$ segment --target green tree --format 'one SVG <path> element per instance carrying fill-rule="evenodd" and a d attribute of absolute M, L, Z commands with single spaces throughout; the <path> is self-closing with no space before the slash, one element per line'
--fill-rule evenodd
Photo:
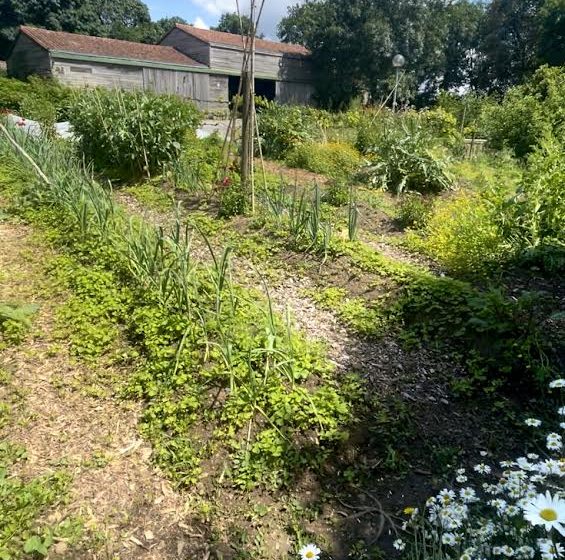
<path fill-rule="evenodd" d="M 540 30 L 539 35 L 538 55 L 542 63 L 558 66 L 565 64 L 565 0 L 546 0 L 540 11 L 538 22 Z"/>
<path fill-rule="evenodd" d="M 147 23 L 134 27 L 128 27 L 114 28 L 113 33 L 114 37 L 131 41 L 152 44 L 158 44 L 168 31 L 172 29 L 176 23 L 187 24 L 187 21 L 179 17 L 173 17 L 169 18 L 163 18 L 156 21 Z"/>
<path fill-rule="evenodd" d="M 53 30 L 81 33 L 92 35 L 121 38 L 125 34 L 136 27 L 150 24 L 150 16 L 147 6 L 140 0 L 0 0 L 0 57 L 5 57 L 15 37 L 19 25 L 32 25 Z"/>
<path fill-rule="evenodd" d="M 472 53 L 476 52 L 479 44 L 479 32 L 485 16 L 485 8 L 483 4 L 466 0 L 448 4 L 443 15 L 443 24 L 445 28 L 443 74 L 440 89 L 447 90 L 469 83 L 473 69 L 473 58 Z"/>
<path fill-rule="evenodd" d="M 520 83 L 526 78 L 533 73 L 539 64 L 538 56 L 539 14 L 545 0 L 493 0 L 488 7 L 482 28 L 479 46 L 480 54 L 480 59 L 474 83 L 481 90 L 503 92 L 511 86 Z"/>
<path fill-rule="evenodd" d="M 232 13 L 223 13 L 219 21 L 217 26 L 212 28 L 213 30 L 235 34 L 240 35 L 240 34 L 249 35 L 253 27 L 253 23 L 247 15 L 243 14 L 240 16 L 234 12 Z M 262 39 L 262 34 L 256 35 Z"/>
<path fill-rule="evenodd" d="M 392 57 L 399 52 L 406 58 L 400 97 L 426 99 L 435 96 L 439 88 L 456 87 L 468 80 L 471 50 L 476 47 L 476 35 L 482 16 L 482 8 L 469 0 L 446 2 L 442 0 L 311 0 L 303 4 L 292 7 L 279 26 L 279 35 L 282 40 L 301 43 L 312 51 L 320 101 L 331 107 L 342 107 L 363 91 L 369 92 L 374 100 L 386 98 L 394 82 L 394 71 L 391 64 Z"/>

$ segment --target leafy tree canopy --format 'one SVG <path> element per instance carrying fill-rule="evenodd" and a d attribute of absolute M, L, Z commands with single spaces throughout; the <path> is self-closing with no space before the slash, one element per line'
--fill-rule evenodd
<path fill-rule="evenodd" d="M 243 14 L 240 17 L 237 13 L 233 12 L 231 13 L 223 13 L 219 21 L 217 26 L 212 28 L 213 30 L 235 34 L 239 34 L 249 35 L 253 27 L 253 23 L 247 15 Z M 262 39 L 262 34 L 256 35 Z"/>
<path fill-rule="evenodd" d="M 418 103 L 426 103 L 437 96 L 438 91 L 474 87 L 480 92 L 505 91 L 508 87 L 520 83 L 544 63 L 559 65 L 565 62 L 565 0 L 493 0 L 486 2 L 471 0 L 308 0 L 303 4 L 291 7 L 279 26 L 279 36 L 284 41 L 300 43 L 312 50 L 320 102 L 331 107 L 342 107 L 365 91 L 376 101 L 386 99 L 394 82 L 393 56 L 400 52 L 406 59 L 399 94 L 403 101 L 414 100 Z"/>
<path fill-rule="evenodd" d="M 157 42 L 175 22 L 185 22 L 180 18 L 172 18 L 151 22 L 149 11 L 145 3 L 140 0 L 0 0 L 0 58 L 5 58 L 20 25 L 31 25 L 53 30 L 80 33 L 99 36 L 147 42 Z"/>
<path fill-rule="evenodd" d="M 402 98 L 413 98 L 419 92 L 421 96 L 436 91 L 440 87 L 453 87 L 463 81 L 469 72 L 468 52 L 475 46 L 477 30 L 483 13 L 482 5 L 466 0 L 450 3 L 440 0 L 311 0 L 302 5 L 291 8 L 279 27 L 279 35 L 283 40 L 301 43 L 313 52 L 321 101 L 329 106 L 341 107 L 365 90 L 376 100 L 386 98 L 394 81 L 394 70 L 391 63 L 392 58 L 397 52 L 405 56 L 406 64 L 402 84 Z"/>

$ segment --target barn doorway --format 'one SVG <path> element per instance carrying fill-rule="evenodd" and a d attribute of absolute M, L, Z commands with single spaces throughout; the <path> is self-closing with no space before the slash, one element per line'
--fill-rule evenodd
<path fill-rule="evenodd" d="M 257 97 L 261 97 L 266 99 L 269 101 L 274 101 L 276 97 L 276 81 L 272 80 L 260 79 L 255 79 L 255 93 Z"/>
<path fill-rule="evenodd" d="M 240 85 L 240 76 L 229 76 L 228 81 L 228 82 L 229 101 L 231 105 L 233 99 L 238 93 Z"/>
<path fill-rule="evenodd" d="M 262 97 L 270 101 L 276 100 L 276 80 L 259 79 L 255 79 L 255 93 L 257 97 Z M 229 76 L 228 82 L 229 101 L 231 105 L 233 99 L 238 93 L 240 85 L 240 76 Z"/>

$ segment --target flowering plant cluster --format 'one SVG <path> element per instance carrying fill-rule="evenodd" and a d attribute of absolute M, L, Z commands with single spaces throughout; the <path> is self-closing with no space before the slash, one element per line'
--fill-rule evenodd
<path fill-rule="evenodd" d="M 411 518 L 404 526 L 405 530 L 412 529 L 415 535 L 414 546 L 409 547 L 399 538 L 393 545 L 400 551 L 407 549 L 410 557 L 420 560 L 482 560 L 514 558 L 518 560 L 551 560 L 565 558 L 565 460 L 563 452 L 563 435 L 552 431 L 546 437 L 544 456 L 532 453 L 512 461 L 503 461 L 496 466 L 487 464 L 486 453 L 482 453 L 484 461 L 474 466 L 472 477 L 482 479 L 479 484 L 469 484 L 469 474 L 463 469 L 457 470 L 454 488 L 443 490 L 427 501 L 425 512 L 419 513 L 417 509 L 408 508 Z M 560 432 L 565 431 L 565 406 L 558 409 L 560 417 Z M 550 384 L 551 389 L 565 388 L 565 379 L 557 379 Z M 542 426 L 541 420 L 529 418 L 525 424 L 537 429 Z"/>

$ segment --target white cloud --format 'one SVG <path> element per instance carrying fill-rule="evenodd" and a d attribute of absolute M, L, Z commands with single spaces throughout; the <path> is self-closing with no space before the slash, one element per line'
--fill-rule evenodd
<path fill-rule="evenodd" d="M 225 12 L 231 12 L 236 11 L 236 7 L 237 5 L 235 0 L 192 0 L 193 4 L 202 8 L 209 14 L 213 16 L 219 16 Z"/>
<path fill-rule="evenodd" d="M 286 15 L 288 7 L 302 2 L 299 0 L 265 0 L 265 4 L 263 10 L 259 27 L 260 32 L 264 33 L 269 38 L 276 38 L 276 27 L 280 20 Z M 218 18 L 223 12 L 234 12 L 238 9 L 236 0 L 191 0 L 192 4 L 202 9 L 209 15 Z M 250 0 L 240 0 L 239 4 L 242 12 L 249 13 L 250 5 Z M 257 0 L 258 6 L 261 2 Z"/>
<path fill-rule="evenodd" d="M 211 26 L 207 25 L 205 21 L 199 16 L 193 22 L 194 27 L 201 29 L 209 29 L 210 27 Z"/>

